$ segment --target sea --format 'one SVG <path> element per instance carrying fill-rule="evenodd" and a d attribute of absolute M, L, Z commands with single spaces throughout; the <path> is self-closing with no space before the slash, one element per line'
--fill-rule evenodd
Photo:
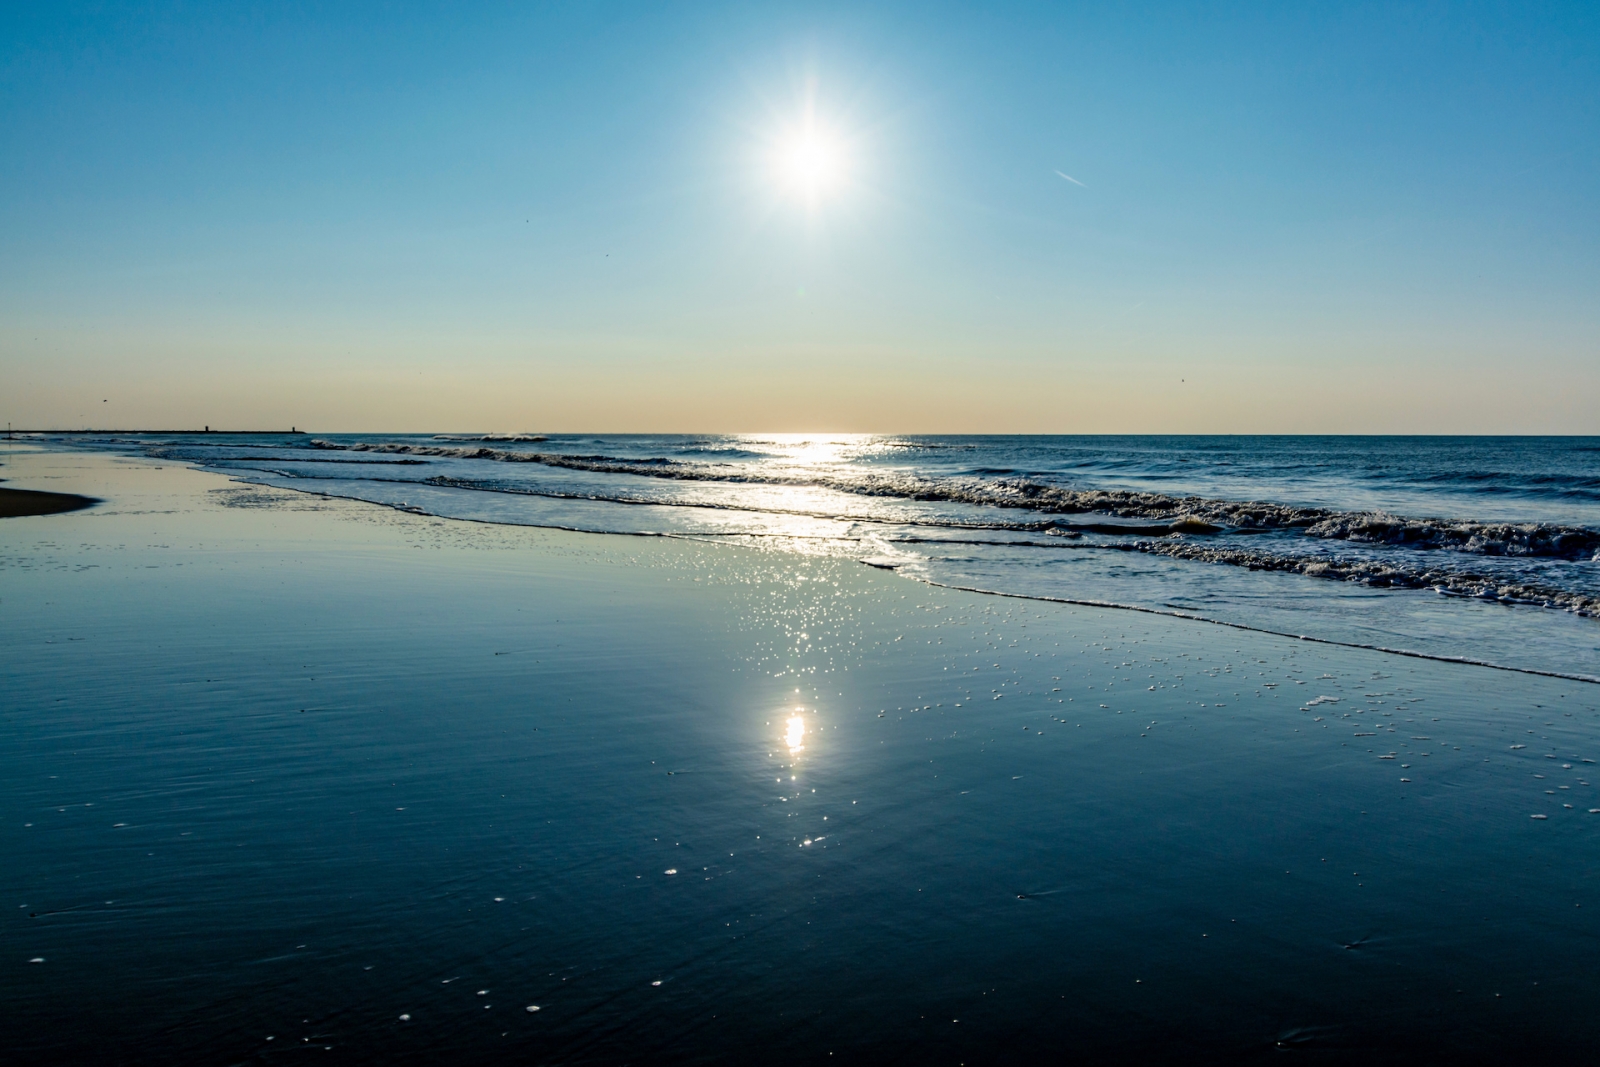
<path fill-rule="evenodd" d="M 200 434 L 64 434 L 56 443 L 181 461 L 247 481 L 463 520 L 738 543 L 777 551 L 850 557 L 919 581 L 1016 597 L 1115 605 L 1311 639 L 1586 679 L 1600 678 L 1600 437 L 1454 436 L 917 436 L 833 434 L 623 435 L 516 433 L 360 434 Z"/>

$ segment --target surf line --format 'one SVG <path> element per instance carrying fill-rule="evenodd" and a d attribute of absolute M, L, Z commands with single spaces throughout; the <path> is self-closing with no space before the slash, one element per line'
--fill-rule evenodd
<path fill-rule="evenodd" d="M 519 529 L 553 530 L 578 534 L 682 540 L 714 545 L 726 545 L 731 538 L 765 538 L 807 541 L 858 543 L 862 538 L 843 535 L 813 535 L 769 533 L 756 531 L 726 533 L 715 531 L 665 531 L 594 529 L 550 523 L 517 522 L 501 519 L 448 515 L 427 510 L 417 505 L 384 501 L 328 490 L 282 485 L 277 482 L 250 478 L 227 469 L 191 465 L 186 468 L 202 473 L 221 474 L 234 484 L 269 488 L 327 500 L 338 500 L 388 509 L 411 516 L 441 519 L 445 521 Z M 427 482 L 411 482 L 395 479 L 369 479 L 388 484 L 429 486 Z M 619 501 L 601 498 L 608 503 L 628 503 L 664 507 L 678 506 L 644 501 Z M 582 501 L 597 499 L 573 495 L 556 498 Z M 170 462 L 187 464 L 188 461 L 170 460 Z M 548 494 L 518 494 L 544 496 Z"/>
<path fill-rule="evenodd" d="M 998 597 L 1130 611 L 1198 622 L 1301 641 L 1453 664 L 1474 666 L 1503 671 L 1600 685 L 1600 677 L 1512 666 L 1460 656 L 1449 656 L 1279 631 L 1168 609 L 1158 609 L 1108 601 L 1064 598 L 1004 592 L 944 583 L 918 577 L 912 579 L 935 587 Z M 893 570 L 897 568 L 868 563 L 877 569 Z"/>
<path fill-rule="evenodd" d="M 1198 622 L 1312 643 L 1370 651 L 1399 656 L 1600 685 L 1600 677 L 1511 666 L 1467 657 L 1441 655 L 1279 631 L 1173 610 L 1151 608 L 1108 601 L 1065 598 L 1002 592 L 975 587 L 956 585 L 900 574 L 897 566 L 858 560 L 863 565 L 892 572 L 933 587 L 997 597 L 1129 611 Z M 241 484 L 254 484 L 327 499 L 337 499 L 391 509 L 403 513 L 488 525 L 560 530 L 567 532 L 605 536 L 615 535 L 698 541 L 710 544 L 726 543 L 721 538 L 732 536 L 755 537 L 787 537 L 792 540 L 850 541 L 855 539 L 822 535 L 725 534 L 692 532 L 604 531 L 549 524 L 513 523 L 500 520 L 435 515 L 415 506 L 378 501 L 323 490 L 303 489 L 235 476 L 228 480 Z M 190 466 L 208 473 L 221 473 L 208 468 Z"/>

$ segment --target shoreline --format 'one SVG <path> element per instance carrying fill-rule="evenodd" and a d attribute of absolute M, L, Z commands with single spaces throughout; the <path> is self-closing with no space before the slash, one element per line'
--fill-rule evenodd
<path fill-rule="evenodd" d="M 1175 609 L 1161 609 L 1107 601 L 1015 593 L 916 579 L 932 586 L 988 596 L 1133 612 L 1229 628 L 1247 632 L 1336 647 L 1463 666 L 1600 685 L 1600 677 L 1533 668 L 1517 667 L 1464 656 L 1451 656 L 1286 632 L 1225 620 L 1212 618 Z M 867 563 L 882 570 L 894 569 Z"/>
<path fill-rule="evenodd" d="M 989 597 L 1135 613 L 1309 643 L 1399 657 L 1600 686 L 1600 677 L 1590 674 L 1505 664 L 1472 656 L 1444 654 L 1279 630 L 1172 608 L 1161 608 L 1110 600 L 1003 591 L 900 574 L 897 567 L 857 558 L 858 564 L 920 585 Z M 488 518 L 444 515 L 402 504 L 382 502 L 326 490 L 281 485 L 273 482 L 253 480 L 247 472 L 224 473 L 182 460 L 146 460 L 158 464 L 173 464 L 196 474 L 220 478 L 229 484 L 273 489 L 311 498 L 367 506 L 419 518 L 512 530 L 541 530 L 604 537 L 657 539 L 732 548 L 750 547 L 709 537 L 670 531 L 595 530 L 557 524 L 519 523 Z M 103 503 L 99 498 L 0 487 L 0 517 L 64 513 Z M 60 502 L 44 510 L 5 511 L 7 492 L 32 499 L 55 498 Z M 30 442 L 44 454 L 66 455 L 38 442 Z M 647 501 L 617 501 L 620 505 L 651 506 Z M 210 431 L 243 434 L 247 431 Z"/>
<path fill-rule="evenodd" d="M 1399 657 L 1598 685 L 1600 676 L 1504 664 L 1475 657 L 1435 653 L 1291 632 L 1222 619 L 1176 609 L 1152 607 L 1107 600 L 1002 591 L 900 574 L 897 566 L 878 563 L 868 559 L 855 559 L 860 565 L 929 587 L 1000 598 L 1128 612 L 1228 628 L 1256 634 Z M 508 529 L 547 530 L 601 537 L 640 538 L 690 542 L 728 548 L 748 547 L 732 541 L 720 541 L 711 537 L 672 531 L 593 530 L 551 523 L 518 523 L 486 518 L 442 515 L 407 505 L 381 502 L 325 490 L 287 486 L 251 479 L 243 472 L 223 476 L 240 484 L 265 487 L 316 498 L 361 504 L 419 517 Z M 194 472 L 215 475 L 220 472 L 174 460 Z M 626 506 L 654 506 L 642 501 L 615 501 Z M 487 492 L 510 492 L 488 488 Z"/>
<path fill-rule="evenodd" d="M 1499 454 L 1429 445 L 1405 452 L 1391 478 L 1367 461 L 1392 451 L 1368 445 L 1318 447 L 1315 465 L 1296 466 L 1292 441 L 1261 448 L 1154 441 L 1119 475 L 1116 447 L 1075 440 L 1040 447 L 1038 477 L 1000 477 L 1035 448 L 1022 439 L 850 442 L 740 441 L 734 437 L 707 442 L 641 435 L 589 440 L 561 434 L 536 449 L 411 434 L 345 435 L 260 446 L 194 439 L 153 445 L 131 438 L 88 444 L 83 450 L 181 460 L 248 481 L 346 497 L 455 519 L 636 535 L 677 535 L 853 556 L 940 584 L 1024 596 L 1176 610 L 1264 631 L 1579 678 L 1600 678 L 1597 571 L 1584 558 L 1600 528 L 1600 497 L 1545 492 L 1537 476 L 1542 446 L 1526 440 L 1510 448 L 1507 472 L 1489 487 L 1449 475 L 1455 459 Z M 1105 481 L 1113 496 L 1243 510 L 1214 534 L 1158 536 L 1146 517 L 1088 524 L 1026 501 Z M 1593 472 L 1594 457 L 1586 449 L 1550 446 L 1552 470 Z"/>

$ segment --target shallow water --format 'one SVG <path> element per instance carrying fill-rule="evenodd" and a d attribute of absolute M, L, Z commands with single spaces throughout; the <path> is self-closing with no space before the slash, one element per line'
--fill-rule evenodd
<path fill-rule="evenodd" d="M 1024 596 L 1096 601 L 1187 613 L 1278 632 L 1600 678 L 1600 438 L 707 436 L 567 435 L 302 435 L 267 436 L 75 436 L 73 446 L 174 458 L 271 484 L 459 518 L 603 532 L 653 533 L 742 542 L 862 560 L 926 581 Z"/>
<path fill-rule="evenodd" d="M 1314 644 L 1179 620 L 941 590 L 831 557 L 465 524 L 242 486 L 175 468 L 136 469 L 85 456 L 48 483 L 111 498 L 97 510 L 0 526 L 0 823 L 7 958 L 0 962 L 12 1062 L 271 1062 L 316 1051 L 324 1062 L 814 1062 L 1029 1062 L 1066 1057 L 1241 1062 L 1296 1052 L 1321 1060 L 1583 1061 L 1592 1047 L 1600 900 L 1593 896 L 1600 722 L 1595 686 Z"/>

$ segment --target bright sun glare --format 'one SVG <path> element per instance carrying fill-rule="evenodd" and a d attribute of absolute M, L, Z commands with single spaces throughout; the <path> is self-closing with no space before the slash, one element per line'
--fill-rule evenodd
<path fill-rule="evenodd" d="M 806 126 L 783 139 L 776 148 L 775 169 L 780 182 L 790 191 L 810 201 L 839 186 L 844 176 L 846 162 L 842 147 L 836 138 L 809 121 Z"/>
<path fill-rule="evenodd" d="M 798 714 L 788 718 L 786 725 L 785 742 L 792 755 L 804 749 L 805 722 L 803 715 Z"/>

